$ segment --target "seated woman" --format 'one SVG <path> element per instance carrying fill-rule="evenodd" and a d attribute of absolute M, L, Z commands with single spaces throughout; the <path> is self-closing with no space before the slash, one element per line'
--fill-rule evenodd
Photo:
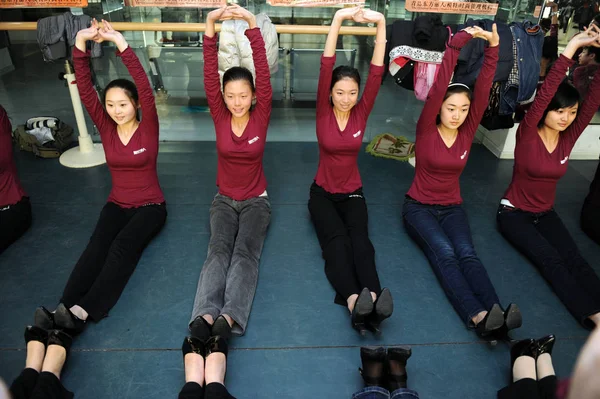
<path fill-rule="evenodd" d="M 590 265 L 586 261 L 554 208 L 557 181 L 567 172 L 569 156 L 577 140 L 589 123 L 600 104 L 600 70 L 596 74 L 586 99 L 582 102 L 576 88 L 564 80 L 566 72 L 573 63 L 572 58 L 578 48 L 588 46 L 600 47 L 600 28 L 593 26 L 572 38 L 546 78 L 529 111 L 517 130 L 514 168 L 512 181 L 504 195 L 497 212 L 497 225 L 503 236 L 532 262 L 575 318 L 584 326 L 590 328 L 600 323 L 600 280 Z"/>
<path fill-rule="evenodd" d="M 476 328 L 478 334 L 504 333 L 521 325 L 522 321 L 518 307 L 512 303 L 503 313 L 499 299 L 485 268 L 478 257 L 473 244 L 468 219 L 463 207 L 460 192 L 459 178 L 466 164 L 473 139 L 487 104 L 498 58 L 499 37 L 495 25 L 492 32 L 487 32 L 478 27 L 467 28 L 456 34 L 446 48 L 441 67 L 429 94 L 417 124 L 416 137 L 416 174 L 403 206 L 403 220 L 407 231 L 425 253 L 448 298 L 463 321 L 470 327 Z M 488 41 L 489 45 L 485 50 L 484 64 L 480 72 L 473 92 L 465 85 L 458 83 L 448 85 L 457 62 L 461 48 L 474 37 Z"/>
<path fill-rule="evenodd" d="M 26 353 L 26 361 L 25 368 L 9 387 L 13 399 L 71 399 L 75 396 L 63 386 L 60 380 L 60 376 L 71 346 L 72 340 L 71 336 L 61 330 L 46 330 L 36 326 L 28 326 L 25 331 Z"/>
<path fill-rule="evenodd" d="M 137 57 L 120 33 L 115 31 L 108 22 L 104 21 L 102 29 L 94 19 L 91 27 L 78 32 L 73 53 L 75 73 L 79 91 L 82 101 L 100 133 L 113 185 L 107 202 L 104 206 L 95 229 L 85 250 L 71 273 L 56 311 L 52 313 L 42 306 L 36 310 L 35 324 L 47 328 L 61 328 L 72 334 L 81 333 L 89 318 L 96 322 L 105 317 L 118 300 L 135 269 L 144 249 L 165 224 L 167 213 L 164 197 L 157 177 L 157 161 L 159 142 L 159 123 L 152 90 L 145 72 Z M 135 86 L 130 80 L 118 79 L 110 82 L 105 89 L 104 108 L 92 84 L 86 44 L 88 40 L 113 42 L 119 50 L 117 54 L 123 61 L 135 81 Z M 142 110 L 142 120 L 138 118 L 138 108 Z"/>
<path fill-rule="evenodd" d="M 384 60 L 386 37 L 386 28 L 384 16 L 377 12 L 354 7 L 341 9 L 336 12 L 328 34 L 322 58 L 317 95 L 316 114 L 316 132 L 319 145 L 319 163 L 317 173 L 311 188 L 308 206 L 325 262 L 325 274 L 337 293 L 335 302 L 349 309 L 352 326 L 363 336 L 368 328 L 376 333 L 380 333 L 379 324 L 391 315 L 393 310 L 392 296 L 388 288 L 381 289 L 375 262 L 375 251 L 368 234 L 368 212 L 357 161 L 358 154 L 361 148 L 368 117 L 374 105 L 384 71 Z M 334 67 L 336 61 L 335 52 L 339 30 L 343 21 L 349 19 L 362 23 L 377 23 L 375 43 L 368 78 L 362 95 L 359 101 L 360 75 L 356 69 L 346 66 Z"/>
<path fill-rule="evenodd" d="M 11 244 L 23 235 L 29 228 L 32 221 L 32 217 L 30 201 L 22 187 L 18 177 L 15 163 L 13 157 L 13 149 L 11 124 L 5 109 L 0 104 L 0 254 Z"/>
<path fill-rule="evenodd" d="M 206 340 L 212 333 L 228 339 L 232 332 L 240 336 L 245 332 L 258 281 L 260 257 L 270 221 L 271 207 L 266 189 L 267 185 L 262 163 L 271 110 L 272 91 L 264 41 L 253 14 L 237 5 L 212 10 L 207 16 L 204 38 L 204 79 L 206 95 L 215 127 L 218 158 L 217 183 L 219 189 L 210 208 L 210 238 L 207 257 L 202 268 L 193 307 L 190 329 L 193 337 Z M 221 92 L 218 68 L 217 37 L 215 31 L 215 22 L 222 19 L 237 19 L 246 21 L 249 26 L 245 33 L 250 41 L 256 73 L 256 88 L 251 71 L 242 67 L 232 67 L 223 74 L 223 92 Z"/>

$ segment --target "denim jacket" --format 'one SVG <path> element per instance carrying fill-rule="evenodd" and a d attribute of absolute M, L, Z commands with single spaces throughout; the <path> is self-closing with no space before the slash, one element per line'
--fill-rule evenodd
<path fill-rule="evenodd" d="M 505 115 L 512 114 L 516 107 L 517 103 L 529 99 L 535 92 L 540 72 L 540 64 L 544 37 L 544 33 L 540 26 L 529 21 L 521 23 L 515 22 L 510 25 L 516 50 L 516 54 L 515 65 L 518 76 L 518 85 L 510 79 L 503 86 L 501 92 L 500 106 L 499 115 Z"/>

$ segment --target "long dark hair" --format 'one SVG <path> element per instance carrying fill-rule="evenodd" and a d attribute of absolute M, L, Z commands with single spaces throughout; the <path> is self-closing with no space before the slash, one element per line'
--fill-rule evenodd
<path fill-rule="evenodd" d="M 242 80 L 247 82 L 251 88 L 252 93 L 256 92 L 255 91 L 254 81 L 252 73 L 245 67 L 236 66 L 230 68 L 224 73 L 222 87 L 224 92 L 226 84 L 231 81 L 235 81 Z"/>
<path fill-rule="evenodd" d="M 139 104 L 139 97 L 137 88 L 133 82 L 127 79 L 116 79 L 108 83 L 104 90 L 103 95 L 103 104 L 106 104 L 106 94 L 110 89 L 115 88 L 119 88 L 123 90 L 127 96 L 132 102 L 136 110 L 136 119 L 140 122 L 140 114 L 138 106 Z"/>
<path fill-rule="evenodd" d="M 571 107 L 577 104 L 581 104 L 581 95 L 577 89 L 565 79 L 559 86 L 554 96 L 544 112 L 542 117 L 538 123 L 537 127 L 540 128 L 544 126 L 544 123 L 547 116 L 548 112 L 557 110 L 558 109 Z"/>

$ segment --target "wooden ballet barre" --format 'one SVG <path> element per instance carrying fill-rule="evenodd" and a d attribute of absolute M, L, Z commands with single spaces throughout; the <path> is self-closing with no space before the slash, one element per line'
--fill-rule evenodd
<path fill-rule="evenodd" d="M 122 31 L 159 31 L 182 32 L 201 32 L 205 31 L 206 25 L 203 23 L 158 23 L 146 22 L 142 23 L 132 22 L 115 22 L 111 24 L 115 30 Z M 329 30 L 329 26 L 309 25 L 275 25 L 277 32 L 287 34 L 327 34 Z M 0 22 L 0 31 L 35 31 L 37 28 L 37 22 Z M 340 35 L 347 35 L 366 36 L 375 35 L 376 28 L 365 27 L 343 26 L 340 30 Z M 216 24 L 216 30 L 220 32 L 220 24 Z"/>

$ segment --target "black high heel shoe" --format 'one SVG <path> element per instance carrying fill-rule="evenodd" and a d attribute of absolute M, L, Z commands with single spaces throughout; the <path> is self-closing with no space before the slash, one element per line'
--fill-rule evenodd
<path fill-rule="evenodd" d="M 388 373 L 387 378 L 388 384 L 387 389 L 391 392 L 397 389 L 407 387 L 407 376 L 406 365 L 408 360 L 412 354 L 412 349 L 408 346 L 400 346 L 398 347 L 392 347 L 387 349 L 387 367 Z M 397 368 L 403 371 L 403 373 L 397 374 L 392 373 L 392 369 Z M 399 363 L 394 368 L 393 362 Z"/>
<path fill-rule="evenodd" d="M 553 347 L 555 342 L 555 336 L 551 334 L 551 335 L 546 336 L 537 340 L 537 356 L 539 356 L 545 353 L 552 354 Z"/>
<path fill-rule="evenodd" d="M 34 315 L 34 326 L 41 328 L 45 330 L 51 330 L 56 328 L 54 320 L 54 314 L 47 309 L 43 306 L 39 306 L 41 307 L 36 308 Z"/>
<path fill-rule="evenodd" d="M 60 330 L 53 330 L 49 332 L 48 337 L 47 344 L 48 346 L 53 345 L 57 345 L 62 347 L 65 349 L 67 356 L 68 356 L 72 343 L 73 339 L 71 335 L 70 335 L 64 331 Z"/>
<path fill-rule="evenodd" d="M 504 313 L 501 308 L 498 304 L 494 304 L 490 311 L 489 311 L 481 322 L 477 324 L 476 329 L 477 334 L 481 337 L 486 337 L 490 335 L 500 328 L 504 325 Z"/>
<path fill-rule="evenodd" d="M 27 326 L 24 333 L 24 336 L 26 344 L 32 341 L 37 341 L 45 345 L 47 344 L 48 336 L 48 331 L 37 326 Z"/>
<path fill-rule="evenodd" d="M 70 335 L 76 335 L 81 333 L 85 329 L 86 325 L 86 321 L 81 319 L 76 316 L 62 303 L 60 303 L 57 308 L 54 314 L 54 320 L 56 327 L 65 331 Z"/>
<path fill-rule="evenodd" d="M 232 328 L 226 318 L 220 314 L 214 322 L 211 329 L 211 336 L 219 336 L 228 341 L 231 337 Z"/>
<path fill-rule="evenodd" d="M 182 351 L 183 357 L 190 353 L 194 353 L 198 354 L 204 358 L 206 355 L 206 350 L 205 343 L 197 337 L 189 336 L 184 339 L 182 346 Z"/>
<path fill-rule="evenodd" d="M 383 347 L 372 348 L 362 347 L 360 349 L 360 354 L 362 366 L 359 370 L 366 387 L 373 386 L 384 387 L 385 381 L 385 373 L 386 349 Z"/>
<path fill-rule="evenodd" d="M 517 358 L 524 356 L 532 357 L 533 359 L 537 359 L 537 354 L 538 346 L 536 340 L 532 339 L 527 339 L 515 342 L 511 347 L 510 351 L 511 359 L 511 369 L 514 364 Z"/>
<path fill-rule="evenodd" d="M 361 336 L 366 335 L 367 328 L 366 323 L 368 316 L 372 313 L 373 309 L 373 301 L 370 292 L 367 288 L 363 288 L 356 301 L 353 309 L 351 315 L 351 321 L 352 327 L 358 331 Z"/>
<path fill-rule="evenodd" d="M 392 315 L 393 311 L 393 301 L 391 293 L 388 288 L 384 288 L 380 293 L 377 298 L 373 305 L 373 310 L 369 316 L 366 323 L 366 327 L 376 335 L 380 335 L 382 331 L 378 328 L 382 321 L 388 318 Z"/>
<path fill-rule="evenodd" d="M 194 320 L 189 327 L 191 334 L 191 336 L 199 339 L 202 341 L 206 341 L 211 335 L 211 325 L 201 316 L 197 316 Z"/>
<path fill-rule="evenodd" d="M 516 304 L 511 303 L 504 312 L 504 327 L 506 328 L 507 332 L 514 329 L 518 328 L 522 326 L 522 316 L 520 310 Z"/>
<path fill-rule="evenodd" d="M 209 338 L 205 345 L 206 349 L 206 357 L 213 353 L 223 353 L 227 358 L 228 352 L 228 348 L 227 339 L 221 336 L 213 336 Z"/>

